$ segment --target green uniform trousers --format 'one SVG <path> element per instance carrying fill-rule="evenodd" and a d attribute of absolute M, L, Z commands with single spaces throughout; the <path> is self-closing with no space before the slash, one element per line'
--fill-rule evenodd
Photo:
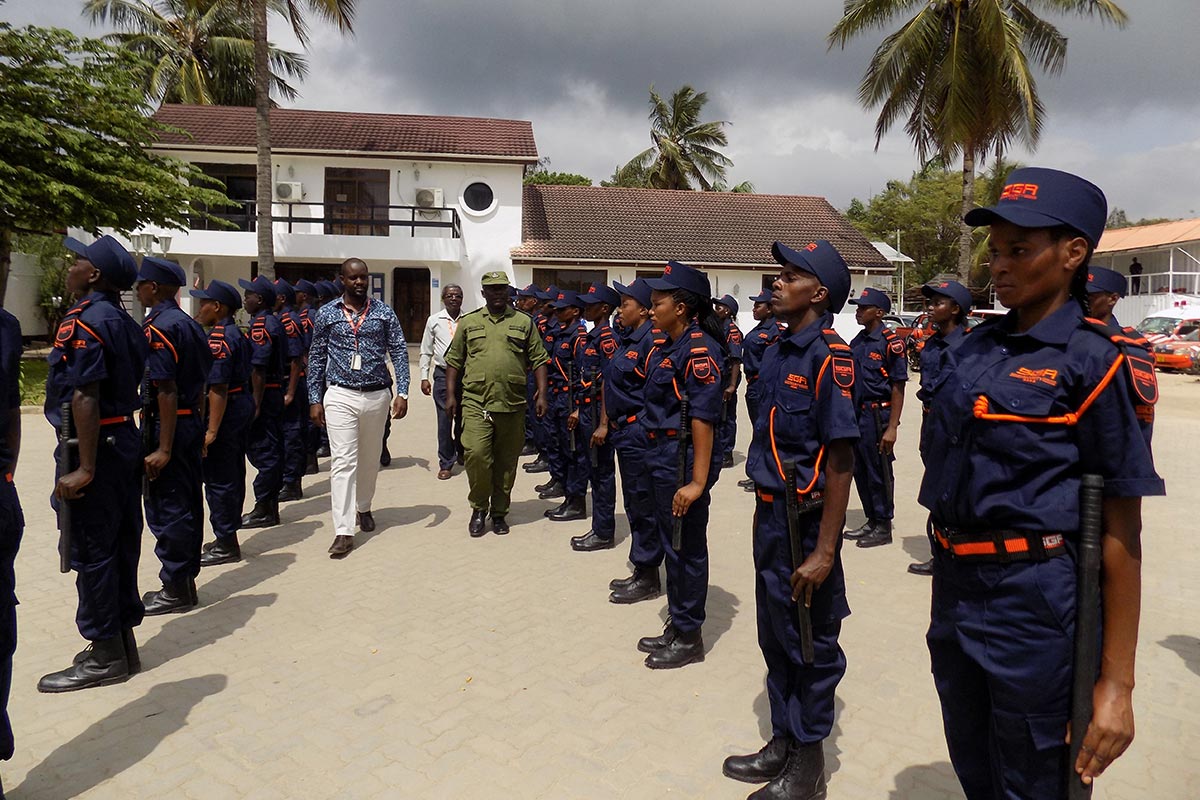
<path fill-rule="evenodd" d="M 524 444 L 525 422 L 524 410 L 505 412 L 486 412 L 478 402 L 465 397 L 462 402 L 462 442 L 465 458 L 465 469 L 469 484 L 468 500 L 473 510 L 489 511 L 492 517 L 504 516 L 509 512 L 511 491 L 515 480 L 518 459 Z"/>

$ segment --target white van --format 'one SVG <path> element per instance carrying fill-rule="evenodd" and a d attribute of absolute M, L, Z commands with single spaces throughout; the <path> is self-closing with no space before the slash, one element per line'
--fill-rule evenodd
<path fill-rule="evenodd" d="M 1200 308 L 1193 307 L 1169 308 L 1156 311 L 1144 319 L 1135 327 L 1149 342 L 1153 344 L 1177 337 L 1183 328 L 1200 325 Z"/>

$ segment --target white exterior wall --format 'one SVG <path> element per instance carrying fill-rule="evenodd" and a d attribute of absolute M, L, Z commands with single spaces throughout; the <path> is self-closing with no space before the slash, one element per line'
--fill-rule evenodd
<path fill-rule="evenodd" d="M 4 308 L 14 315 L 19 321 L 23 337 L 44 337 L 48 335 L 48 327 L 39 305 L 39 288 L 42 271 L 36 256 L 13 252 L 11 256 L 11 263 L 4 304 Z"/>

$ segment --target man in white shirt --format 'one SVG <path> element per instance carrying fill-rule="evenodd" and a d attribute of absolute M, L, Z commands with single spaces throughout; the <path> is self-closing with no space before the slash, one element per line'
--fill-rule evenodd
<path fill-rule="evenodd" d="M 456 331 L 464 296 L 463 290 L 458 285 L 450 284 L 443 288 L 441 298 L 444 308 L 428 319 L 421 342 L 419 366 L 422 394 L 433 397 L 437 412 L 438 456 L 439 465 L 438 480 L 445 480 L 451 478 L 451 469 L 462 453 L 461 436 L 461 415 L 457 412 L 452 422 L 446 411 L 446 401 L 445 356 Z"/>

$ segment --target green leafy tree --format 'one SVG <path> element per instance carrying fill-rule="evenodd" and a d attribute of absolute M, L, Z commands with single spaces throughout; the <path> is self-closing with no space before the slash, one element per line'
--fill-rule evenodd
<path fill-rule="evenodd" d="M 0 22 L 0 300 L 2 304 L 10 266 L 13 235 L 17 232 L 52 232 L 72 225 L 92 231 L 105 227 L 124 231 L 147 224 L 186 230 L 191 208 L 216 207 L 230 202 L 196 166 L 148 151 L 162 127 L 148 116 L 151 110 L 138 78 L 145 64 L 135 53 L 92 39 L 81 39 L 64 30 L 29 27 L 18 30 Z"/>
<path fill-rule="evenodd" d="M 1033 73 L 1033 65 L 1054 76 L 1064 67 L 1068 40 L 1055 26 L 1035 14 L 1033 8 L 1095 16 L 1123 27 L 1128 18 L 1113 0 L 1039 0 L 1036 4 L 1021 0 L 941 0 L 932 3 L 913 0 L 844 0 L 844 15 L 828 36 L 829 46 L 845 46 L 848 41 L 870 30 L 887 27 L 898 18 L 906 18 L 898 30 L 886 36 L 873 55 L 859 87 L 859 99 L 866 108 L 881 106 L 875 127 L 876 144 L 901 118 L 923 161 L 930 156 L 962 160 L 960 213 L 965 214 L 973 205 L 975 161 L 990 151 L 1003 152 L 1014 139 L 1035 148 L 1043 125 L 1044 109 Z M 958 272 L 961 280 L 969 280 L 972 243 L 971 231 L 960 221 Z"/>
<path fill-rule="evenodd" d="M 647 166 L 632 161 L 626 164 L 616 167 L 609 179 L 600 181 L 601 187 L 642 188 L 649 188 Z"/>
<path fill-rule="evenodd" d="M 143 57 L 149 66 L 144 72 L 144 88 L 150 98 L 164 102 L 206 105 L 253 106 L 255 101 L 253 32 L 248 8 L 233 0 L 86 0 L 83 13 L 97 23 L 111 22 L 119 31 L 105 37 L 106 41 L 131 49 Z M 308 65 L 302 55 L 269 45 L 271 94 L 287 100 L 294 100 L 298 92 L 285 78 L 304 79 Z M 284 11 L 282 1 L 270 0 L 275 11 Z"/>
<path fill-rule="evenodd" d="M 683 85 L 666 101 L 650 88 L 651 147 L 639 154 L 618 170 L 614 178 L 616 185 L 631 185 L 638 175 L 645 175 L 645 186 L 662 189 L 693 189 L 696 185 L 705 190 L 713 189 L 713 183 L 725 180 L 725 169 L 733 164 L 718 148 L 728 146 L 723 121 L 702 122 L 700 116 L 708 98 L 705 92 L 696 92 L 691 86 Z"/>
<path fill-rule="evenodd" d="M 723 181 L 716 183 L 712 186 L 712 191 L 734 193 L 756 193 L 756 187 L 752 182 L 747 180 L 734 185 L 729 188 Z"/>
<path fill-rule="evenodd" d="M 524 185 L 561 185 L 592 186 L 593 182 L 589 177 L 579 174 L 563 172 L 532 172 L 524 177 Z"/>

